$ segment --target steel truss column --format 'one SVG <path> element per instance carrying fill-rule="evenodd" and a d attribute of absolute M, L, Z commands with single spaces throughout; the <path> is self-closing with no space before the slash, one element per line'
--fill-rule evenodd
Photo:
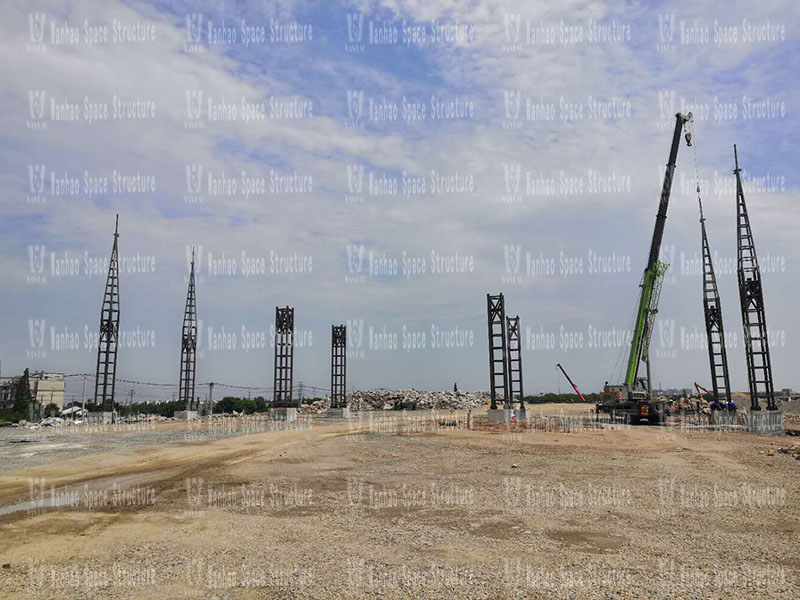
<path fill-rule="evenodd" d="M 727 402 L 730 398 L 730 385 L 721 304 L 705 223 L 705 219 L 703 214 L 702 201 L 698 198 L 700 213 L 702 240 L 703 272 L 703 300 L 706 331 L 714 400 L 718 403 Z"/>
<path fill-rule="evenodd" d="M 288 306 L 284 308 L 276 307 L 275 326 L 275 347 L 274 370 L 273 402 L 275 406 L 291 407 L 292 399 L 293 365 L 293 357 L 294 309 Z"/>
<path fill-rule="evenodd" d="M 331 408 L 346 408 L 346 325 L 332 325 L 331 360 Z"/>
<path fill-rule="evenodd" d="M 510 398 L 512 405 L 515 399 L 519 401 L 521 411 L 525 411 L 523 395 L 523 382 L 521 352 L 520 321 L 520 316 L 506 318 L 507 326 L 508 375 Z"/>
<path fill-rule="evenodd" d="M 506 321 L 504 305 L 504 297 L 502 293 L 498 295 L 487 294 L 488 331 L 491 409 L 497 409 L 497 397 L 504 399 L 504 409 L 513 408 L 509 392 L 507 369 L 507 341 L 505 329 Z"/>
<path fill-rule="evenodd" d="M 751 398 L 751 410 L 761 410 L 760 400 L 766 401 L 767 410 L 776 410 L 768 337 L 765 314 L 761 277 L 741 181 L 737 149 L 734 145 L 737 192 L 737 218 L 738 276 L 739 292 L 744 332 L 744 341 Z"/>
<path fill-rule="evenodd" d="M 120 311 L 119 294 L 118 246 L 118 215 L 116 215 L 114 238 L 100 319 L 94 402 L 102 406 L 101 411 L 114 411 L 115 381 L 119 328 Z"/>
<path fill-rule="evenodd" d="M 193 247 L 190 268 L 189 279 L 182 330 L 181 355 L 179 393 L 179 401 L 186 405 L 186 410 L 192 410 L 193 401 L 195 397 L 195 385 L 197 330 L 195 284 L 195 252 Z"/>

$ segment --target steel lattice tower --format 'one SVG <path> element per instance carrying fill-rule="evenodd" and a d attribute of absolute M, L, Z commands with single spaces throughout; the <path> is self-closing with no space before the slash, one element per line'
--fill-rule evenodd
<path fill-rule="evenodd" d="M 191 410 L 194 402 L 195 386 L 197 331 L 195 281 L 195 251 L 193 247 L 190 267 L 189 280 L 182 328 L 179 394 L 179 401 L 185 403 L 187 410 Z"/>
<path fill-rule="evenodd" d="M 95 404 L 102 406 L 102 411 L 114 411 L 115 378 L 119 332 L 120 309 L 119 296 L 118 241 L 118 215 L 116 216 L 114 238 L 103 302 L 101 310 L 95 385 Z"/>
<path fill-rule="evenodd" d="M 704 313 L 714 400 L 718 402 L 730 400 L 730 385 L 721 304 L 710 248 L 708 241 L 701 199 L 698 197 L 702 238 L 703 274 L 703 297 Z"/>
<path fill-rule="evenodd" d="M 488 332 L 490 380 L 491 409 L 497 409 L 497 399 L 499 395 L 503 400 L 505 409 L 513 408 L 508 390 L 507 359 L 507 341 L 505 328 L 506 322 L 503 294 L 495 295 L 487 294 Z"/>
<path fill-rule="evenodd" d="M 508 374 L 510 397 L 512 406 L 515 398 L 519 401 L 521 411 L 525 410 L 523 395 L 523 382 L 521 352 L 520 323 L 520 316 L 514 317 L 507 317 L 507 340 L 508 362 Z"/>
<path fill-rule="evenodd" d="M 741 181 L 737 148 L 734 144 L 736 182 L 737 186 L 737 215 L 738 279 L 749 387 L 751 396 L 751 410 L 761 410 L 759 400 L 765 400 L 768 410 L 776 410 L 763 295 L 761 277 Z"/>
<path fill-rule="evenodd" d="M 276 307 L 275 326 L 275 348 L 273 402 L 275 406 L 289 406 L 292 401 L 293 359 L 293 351 L 294 309 L 288 306 L 284 308 Z"/>
<path fill-rule="evenodd" d="M 346 408 L 346 325 L 332 325 L 331 366 L 331 408 Z"/>

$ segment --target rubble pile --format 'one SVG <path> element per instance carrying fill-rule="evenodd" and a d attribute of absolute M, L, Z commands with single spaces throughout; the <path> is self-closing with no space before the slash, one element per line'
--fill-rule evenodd
<path fill-rule="evenodd" d="M 481 406 L 490 400 L 490 395 L 488 391 L 473 392 L 469 391 L 427 391 L 412 389 L 401 389 L 399 390 L 357 390 L 347 394 L 348 405 L 353 409 L 360 410 L 388 410 L 400 407 L 409 408 L 414 405 L 418 409 L 430 409 L 434 408 L 442 410 L 474 409 Z"/>
<path fill-rule="evenodd" d="M 303 404 L 301 408 L 297 411 L 301 414 L 318 414 L 327 411 L 330 406 L 330 399 L 324 399 L 315 401 L 309 404 Z"/>
<path fill-rule="evenodd" d="M 400 390 L 356 390 L 347 394 L 347 404 L 353 410 L 373 410 L 418 409 L 422 410 L 435 408 L 441 410 L 475 409 L 490 401 L 489 392 L 454 391 L 427 391 L 412 389 L 402 389 Z M 330 406 L 330 399 L 325 399 L 302 405 L 298 412 L 308 414 L 317 414 L 326 412 Z"/>
<path fill-rule="evenodd" d="M 677 408 L 681 411 L 696 411 L 699 403 L 699 412 L 702 414 L 710 414 L 710 406 L 707 400 L 703 398 L 691 397 L 682 397 L 677 400 Z"/>

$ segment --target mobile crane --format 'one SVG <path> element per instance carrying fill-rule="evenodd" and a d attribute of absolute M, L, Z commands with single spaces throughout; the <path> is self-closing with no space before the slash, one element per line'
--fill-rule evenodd
<path fill-rule="evenodd" d="M 557 362 L 557 366 L 561 371 L 565 377 L 572 386 L 576 393 L 579 397 L 582 402 L 586 402 L 585 398 L 582 394 L 579 389 L 566 372 L 561 364 Z"/>
<path fill-rule="evenodd" d="M 669 265 L 659 260 L 668 206 L 679 146 L 684 125 L 692 120 L 692 113 L 684 114 L 676 113 L 676 122 L 668 162 L 666 167 L 658 211 L 647 264 L 641 280 L 638 306 L 624 382 L 620 384 L 606 384 L 596 408 L 598 412 L 603 412 L 622 417 L 634 424 L 646 419 L 651 423 L 662 423 L 667 413 L 668 403 L 654 400 L 651 396 L 649 366 L 649 345 L 657 312 L 664 275 Z M 646 378 L 637 377 L 641 362 L 646 362 L 648 374 Z M 688 146 L 692 145 L 691 133 L 687 130 L 685 137 Z"/>

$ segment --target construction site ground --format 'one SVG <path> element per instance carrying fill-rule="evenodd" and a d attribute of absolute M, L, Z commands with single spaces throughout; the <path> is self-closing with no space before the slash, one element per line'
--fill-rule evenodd
<path fill-rule="evenodd" d="M 0 430 L 0 458 L 4 463 L 0 484 L 0 596 L 7 598 L 602 598 L 800 598 L 800 460 L 782 450 L 798 438 L 672 427 L 591 425 L 585 405 L 544 405 L 529 409 L 530 425 L 489 426 L 483 409 L 474 411 L 470 430 L 465 413 L 366 411 L 347 421 L 310 417 L 291 425 L 255 419 L 221 419 L 199 423 L 162 422 L 81 430 Z"/>

